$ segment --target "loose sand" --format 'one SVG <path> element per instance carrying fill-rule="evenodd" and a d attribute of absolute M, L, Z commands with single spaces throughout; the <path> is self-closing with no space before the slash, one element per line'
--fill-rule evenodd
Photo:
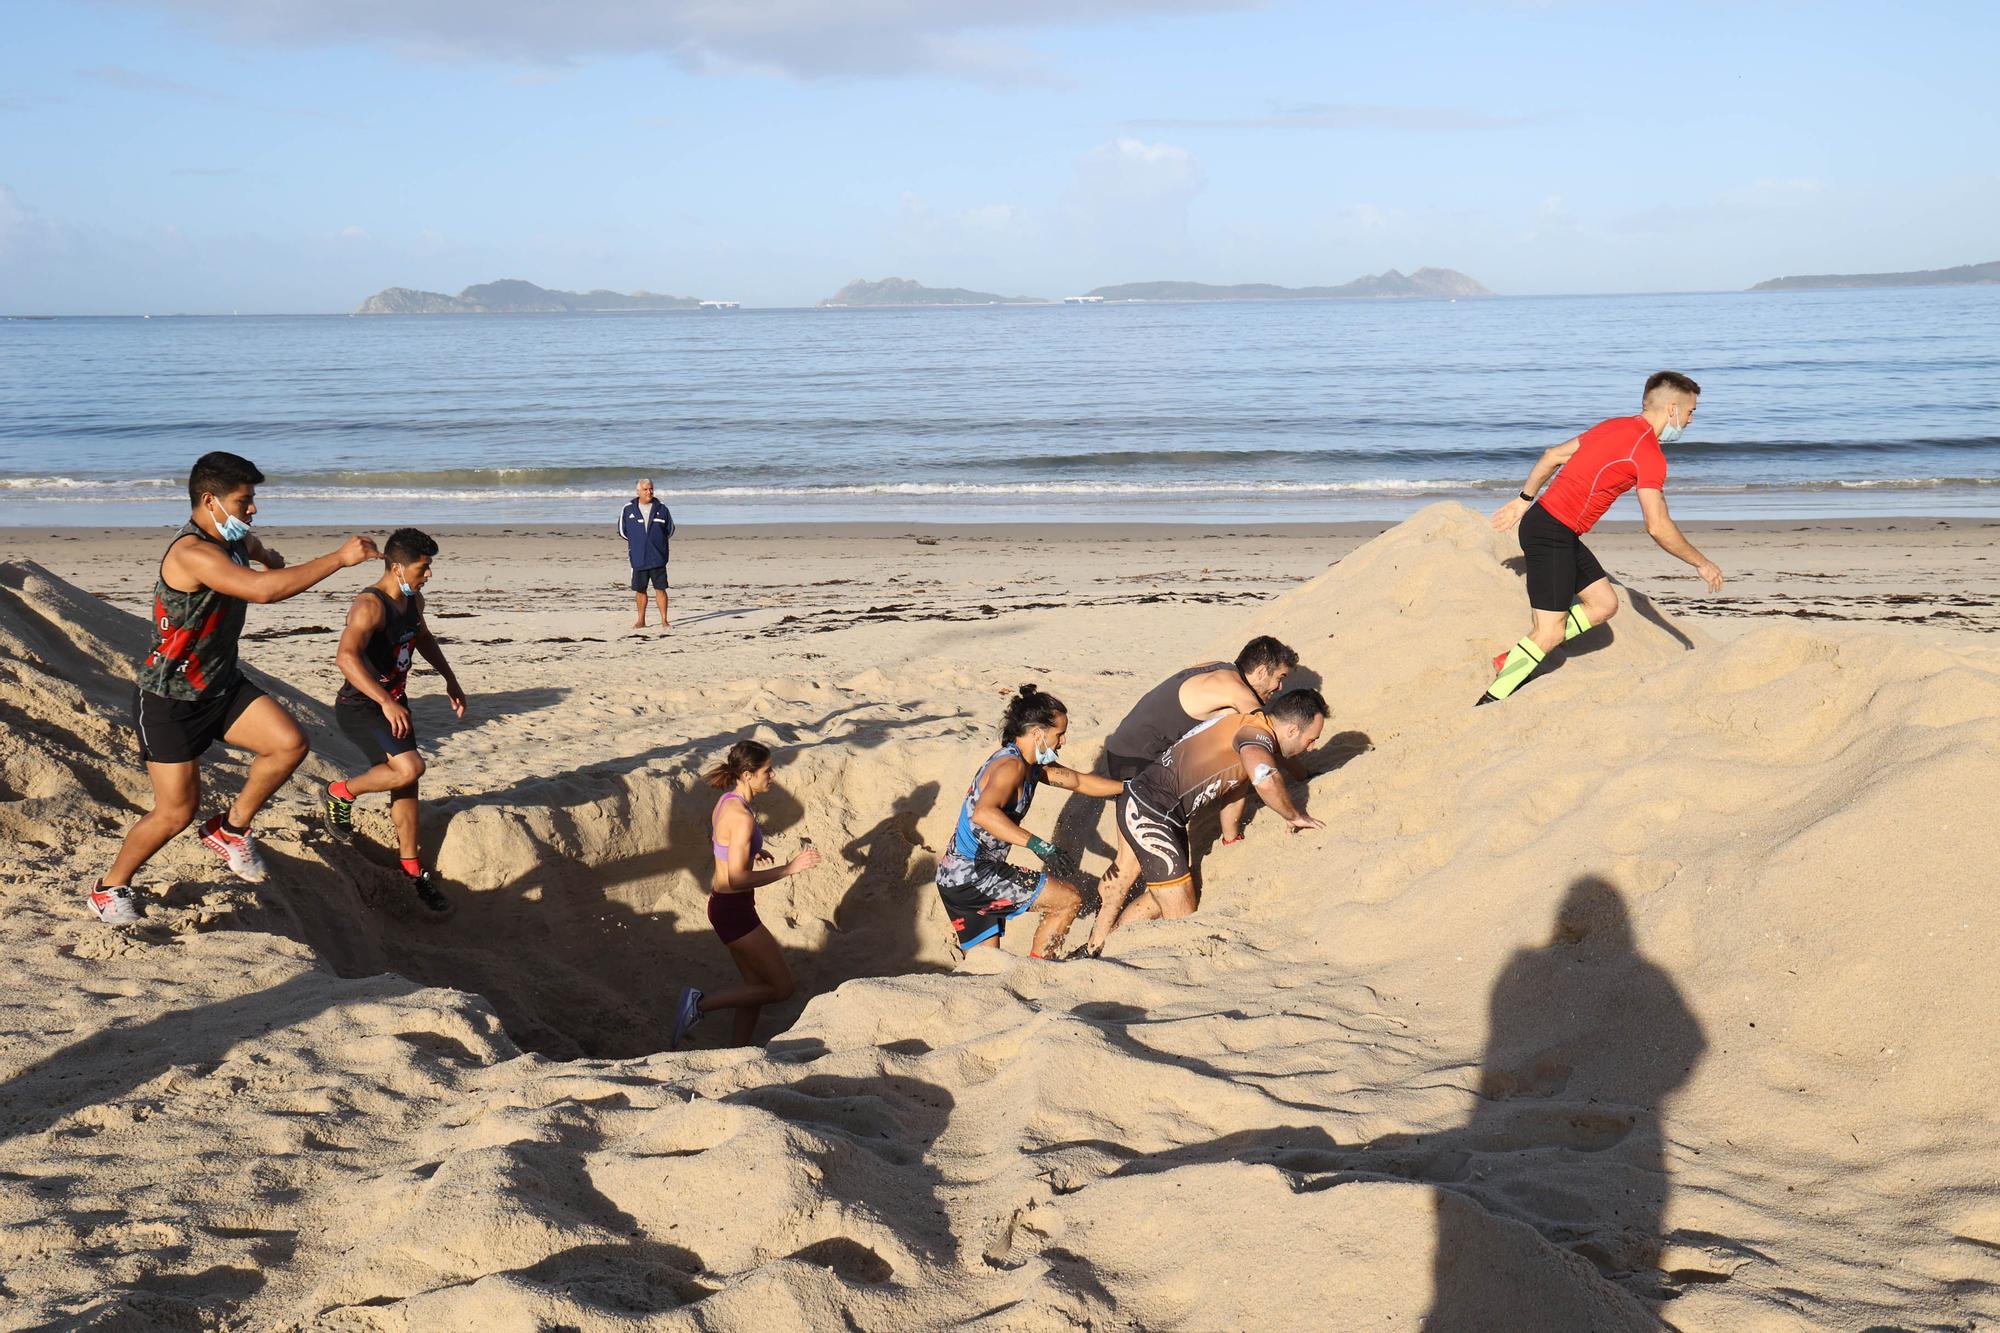
<path fill-rule="evenodd" d="M 79 896 L 147 795 L 125 719 L 160 534 L 12 534 L 0 573 L 0 961 L 0 1326 L 123 1329 L 1648 1329 L 1968 1328 L 2000 1318 L 2000 1140 L 1993 1111 L 1993 794 L 2000 772 L 2000 661 L 1991 524 L 1721 525 L 1696 535 L 1734 577 L 1718 599 L 1630 532 L 1593 542 L 1633 588 L 1626 611 L 1590 645 L 1500 707 L 1472 710 L 1487 658 L 1524 627 L 1518 553 L 1461 507 L 1440 504 L 1373 542 L 1360 530 L 684 534 L 676 549 L 675 631 L 636 633 L 605 542 L 532 531 L 447 535 L 431 606 L 473 705 L 457 723 L 423 674 L 412 689 L 431 764 L 424 826 L 459 910 L 431 923 L 401 896 L 380 797 L 361 805 L 362 844 L 332 845 L 314 827 L 310 782 L 295 781 L 261 821 L 272 882 L 253 891 L 183 837 L 143 873 L 149 923 L 111 931 L 83 915 Z M 1205 850 L 1200 915 L 1119 933 L 1106 960 L 1047 965 L 988 950 L 954 966 L 930 877 L 967 779 L 990 747 L 1002 692 L 1031 679 L 1070 703 L 1073 763 L 1166 671 L 1268 630 L 1298 646 L 1336 708 L 1303 798 L 1329 829 L 1296 836 L 1257 816 L 1243 845 Z M 811 837 L 828 862 L 760 896 L 804 993 L 766 1016 L 767 1048 L 659 1053 L 674 987 L 729 976 L 702 912 L 709 802 L 696 771 L 743 733 L 778 744 L 786 760 L 764 822 L 779 852 Z M 333 636 L 360 571 L 283 606 L 252 609 L 246 655 L 315 735 L 314 779 L 358 766 L 327 720 Z M 1103 865 L 1108 820 L 1048 795 L 1028 821 Z M 294 557 L 330 547 L 331 533 L 282 533 Z M 212 788 L 231 790 L 242 764 L 217 752 Z"/>

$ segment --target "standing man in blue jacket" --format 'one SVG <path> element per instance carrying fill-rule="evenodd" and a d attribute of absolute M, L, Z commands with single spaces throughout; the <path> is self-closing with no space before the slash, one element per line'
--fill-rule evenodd
<path fill-rule="evenodd" d="M 655 501 L 653 483 L 649 478 L 637 482 L 636 498 L 625 505 L 617 529 L 627 541 L 632 574 L 631 587 L 635 595 L 635 629 L 645 626 L 646 592 L 649 585 L 656 592 L 662 628 L 670 628 L 667 566 L 669 557 L 669 542 L 675 531 L 675 524 L 666 504 Z"/>

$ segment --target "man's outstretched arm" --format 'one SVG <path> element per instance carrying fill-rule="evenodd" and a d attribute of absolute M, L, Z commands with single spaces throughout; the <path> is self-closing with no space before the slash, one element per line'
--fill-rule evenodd
<path fill-rule="evenodd" d="M 372 538 L 356 534 L 336 550 L 299 565 L 261 571 L 235 564 L 221 548 L 206 542 L 183 541 L 169 553 L 164 570 L 171 585 L 192 582 L 247 602 L 265 604 L 285 600 L 309 589 L 341 569 L 381 558 Z"/>
<path fill-rule="evenodd" d="M 1638 493 L 1648 535 L 1666 552 L 1693 566 L 1712 592 L 1720 592 L 1724 582 L 1723 570 L 1698 550 L 1685 536 L 1671 517 L 1662 491 L 1655 489 L 1640 489 Z"/>

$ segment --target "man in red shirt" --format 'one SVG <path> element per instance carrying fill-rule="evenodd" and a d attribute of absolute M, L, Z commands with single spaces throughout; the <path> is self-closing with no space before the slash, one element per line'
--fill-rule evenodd
<path fill-rule="evenodd" d="M 1712 592 L 1723 587 L 1723 571 L 1687 540 L 1670 516 L 1663 492 L 1668 468 L 1661 446 L 1679 441 L 1696 408 L 1700 386 L 1678 371 L 1660 371 L 1647 378 L 1640 415 L 1608 420 L 1542 454 L 1521 493 L 1495 513 L 1491 525 L 1500 532 L 1519 523 L 1533 620 L 1531 633 L 1494 659 L 1496 678 L 1475 703 L 1482 705 L 1506 698 L 1540 667 L 1547 654 L 1565 641 L 1609 620 L 1620 605 L 1608 575 L 1581 539 L 1621 494 L 1636 487 L 1648 533 L 1662 549 L 1693 566 Z"/>

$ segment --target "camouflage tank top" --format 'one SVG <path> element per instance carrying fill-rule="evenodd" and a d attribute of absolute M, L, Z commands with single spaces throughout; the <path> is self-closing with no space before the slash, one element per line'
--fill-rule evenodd
<path fill-rule="evenodd" d="M 170 699 L 195 700 L 232 686 L 239 677 L 239 637 L 245 620 L 246 602 L 206 587 L 196 592 L 184 592 L 167 585 L 163 574 L 157 580 L 153 616 L 156 644 L 137 669 L 138 684 L 145 692 Z M 247 547 L 241 542 L 224 544 L 191 521 L 180 529 L 167 551 L 188 535 L 222 547 L 236 565 L 248 567 Z"/>

